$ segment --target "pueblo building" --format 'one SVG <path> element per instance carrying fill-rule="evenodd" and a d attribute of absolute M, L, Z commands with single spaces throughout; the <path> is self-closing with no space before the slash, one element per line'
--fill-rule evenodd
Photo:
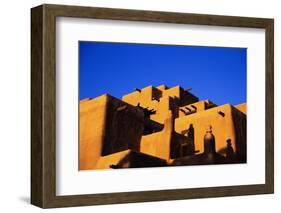
<path fill-rule="evenodd" d="M 190 89 L 184 89 L 179 86 L 168 88 L 165 84 L 157 87 L 149 86 L 142 89 L 137 89 L 133 92 L 123 96 L 121 100 L 110 95 L 106 94 L 93 99 L 89 98 L 80 101 L 80 117 L 79 170 L 130 168 L 171 166 L 215 164 L 238 163 L 246 163 L 246 103 L 235 106 L 228 104 L 218 106 L 214 103 L 208 100 L 200 100 L 190 92 Z"/>

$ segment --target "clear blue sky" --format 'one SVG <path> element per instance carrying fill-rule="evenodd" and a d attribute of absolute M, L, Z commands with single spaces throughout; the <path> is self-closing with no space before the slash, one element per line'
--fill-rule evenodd
<path fill-rule="evenodd" d="M 142 88 L 151 85 L 156 86 L 164 84 L 170 87 L 179 85 L 185 88 L 192 88 L 191 92 L 201 100 L 208 99 L 217 104 L 231 103 L 235 105 L 246 101 L 246 70 L 247 50 L 244 48 L 229 48 L 165 45 L 143 44 L 93 42 L 79 41 L 79 78 L 80 100 L 89 97 L 93 98 L 101 95 L 107 93 L 119 98 L 126 94 L 134 91 L 134 88 Z"/>

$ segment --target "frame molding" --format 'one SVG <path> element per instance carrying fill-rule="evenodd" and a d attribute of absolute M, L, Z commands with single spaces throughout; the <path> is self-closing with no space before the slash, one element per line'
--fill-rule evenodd
<path fill-rule="evenodd" d="M 163 12 L 135 10 L 70 6 L 45 4 L 31 9 L 31 203 L 42 208 L 47 208 L 92 205 L 156 201 L 227 196 L 247 195 L 260 194 L 274 193 L 274 19 L 226 16 Z M 81 195 L 56 196 L 56 94 L 56 56 L 55 36 L 56 20 L 58 16 L 81 18 L 88 18 L 103 19 L 168 23 L 188 24 L 237 27 L 258 28 L 264 28 L 266 32 L 266 126 L 266 135 L 265 139 L 266 143 L 266 183 L 255 185 L 229 186 L 187 189 L 177 189 L 152 191 L 130 192 Z"/>

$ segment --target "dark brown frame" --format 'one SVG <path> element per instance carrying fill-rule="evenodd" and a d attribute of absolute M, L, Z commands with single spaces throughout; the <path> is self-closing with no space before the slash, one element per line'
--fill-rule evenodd
<path fill-rule="evenodd" d="M 31 204 L 44 208 L 107 204 L 186 199 L 195 198 L 205 198 L 209 197 L 265 194 L 274 192 L 274 19 L 208 15 L 147 11 L 88 7 L 55 5 L 42 5 L 31 9 L 31 119 Z M 206 188 L 161 190 L 157 191 L 128 192 L 82 195 L 56 196 L 56 126 L 56 70 L 55 66 L 56 62 L 56 44 L 55 37 L 56 17 L 70 17 L 120 20 L 170 23 L 237 27 L 258 28 L 265 28 L 266 36 L 266 120 L 266 135 L 265 139 L 266 143 L 266 183 L 254 185 L 210 187 Z"/>

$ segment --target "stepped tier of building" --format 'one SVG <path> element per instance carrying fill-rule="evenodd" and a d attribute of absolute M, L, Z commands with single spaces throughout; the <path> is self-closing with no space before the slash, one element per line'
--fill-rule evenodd
<path fill-rule="evenodd" d="M 236 106 L 230 104 L 218 105 L 208 100 L 201 100 L 190 92 L 190 89 L 184 89 L 179 86 L 168 88 L 165 84 L 157 87 L 149 86 L 142 89 L 137 88 L 131 93 L 123 96 L 121 100 L 110 95 L 106 94 L 92 99 L 88 98 L 80 101 L 80 137 L 79 170 L 131 168 L 150 167 L 216 164 L 237 163 L 246 163 L 246 102 Z"/>

